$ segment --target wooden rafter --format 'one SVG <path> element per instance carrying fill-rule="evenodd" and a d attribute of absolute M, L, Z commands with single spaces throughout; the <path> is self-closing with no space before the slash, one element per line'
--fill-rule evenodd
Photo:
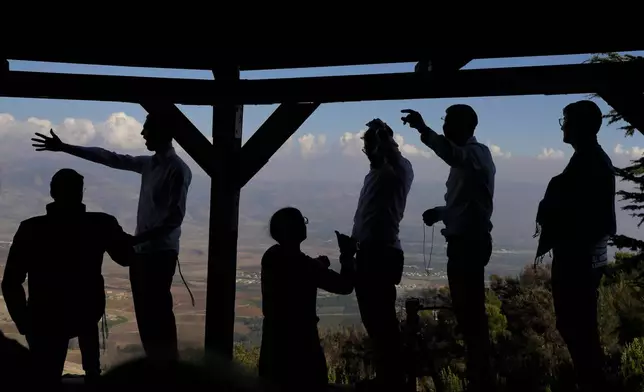
<path fill-rule="evenodd" d="M 644 65 L 638 62 L 623 63 L 587 64 L 464 70 L 437 77 L 414 73 L 252 80 L 244 80 L 224 83 L 220 81 L 161 78 L 59 74 L 10 71 L 0 80 L 0 96 L 17 97 L 132 102 L 136 103 L 152 100 L 194 105 L 206 105 L 226 103 L 241 104 L 271 104 L 289 102 L 337 102 L 383 100 L 469 97 L 558 94 L 585 94 L 625 86 L 636 89 L 644 89 Z"/>

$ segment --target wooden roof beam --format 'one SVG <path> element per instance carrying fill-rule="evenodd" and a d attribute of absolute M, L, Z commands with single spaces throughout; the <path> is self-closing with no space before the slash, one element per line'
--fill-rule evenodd
<path fill-rule="evenodd" d="M 256 80 L 245 80 L 224 83 L 213 80 L 203 80 L 62 74 L 9 71 L 0 78 L 0 96 L 11 97 L 133 102 L 160 101 L 192 105 L 209 105 L 221 103 L 248 104 L 271 104 L 289 102 L 337 102 L 472 97 L 530 95 L 583 94 L 606 90 L 620 89 L 624 86 L 644 90 L 644 65 L 639 61 L 624 63 L 583 64 L 548 66 L 463 70 L 439 76 L 420 73 L 408 73 Z"/>
<path fill-rule="evenodd" d="M 244 145 L 241 152 L 241 166 L 240 187 L 245 186 L 261 169 L 287 140 L 291 137 L 319 106 L 319 103 L 287 103 L 279 106 Z"/>
<path fill-rule="evenodd" d="M 633 34 L 612 38 L 608 41 L 563 43 L 559 40 L 555 42 L 533 42 L 524 40 L 521 45 L 516 45 L 515 40 L 503 42 L 485 37 L 480 40 L 488 42 L 461 42 L 454 40 L 437 44 L 416 45 L 409 47 L 384 45 L 346 48 L 340 48 L 336 45 L 303 47 L 244 47 L 234 51 L 228 48 L 213 47 L 209 50 L 181 47 L 165 47 L 161 48 L 147 47 L 145 51 L 125 51 L 121 54 L 104 48 L 81 46 L 75 48 L 67 45 L 63 48 L 59 47 L 35 48 L 22 45 L 5 45 L 6 58 L 16 60 L 156 68 L 189 69 L 212 70 L 220 59 L 234 57 L 239 60 L 241 71 L 359 65 L 416 62 L 428 56 L 438 58 L 455 53 L 476 59 L 541 56 L 611 52 L 622 52 L 644 50 L 644 45 Z"/>

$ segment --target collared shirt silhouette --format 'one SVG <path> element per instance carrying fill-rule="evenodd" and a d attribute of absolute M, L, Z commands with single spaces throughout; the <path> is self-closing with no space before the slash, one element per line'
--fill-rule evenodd
<path fill-rule="evenodd" d="M 463 146 L 457 146 L 443 136 L 433 132 L 424 132 L 421 136 L 421 141 L 430 148 L 450 166 L 449 176 L 446 183 L 445 206 L 439 208 L 445 228 L 442 232 L 445 236 L 458 235 L 464 235 L 474 230 L 478 230 L 489 233 L 492 229 L 491 217 L 493 212 L 493 200 L 496 168 L 490 151 L 488 147 L 478 142 L 475 136 L 470 137 Z"/>
<path fill-rule="evenodd" d="M 359 243 L 356 258 L 355 290 L 362 321 L 374 345 L 376 370 L 376 383 L 384 388 L 394 390 L 404 385 L 404 372 L 401 355 L 402 350 L 399 324 L 396 313 L 396 285 L 401 282 L 404 263 L 404 254 L 399 237 L 399 226 L 404 214 L 406 203 L 414 178 L 414 172 L 411 164 L 400 152 L 391 128 L 381 120 L 375 119 L 367 124 L 368 128 L 363 137 L 364 143 L 364 152 L 370 164 L 370 170 L 364 181 L 354 219 L 352 238 Z"/>
<path fill-rule="evenodd" d="M 478 142 L 473 135 L 478 124 L 478 117 L 474 109 L 467 105 L 458 104 L 447 107 L 443 127 L 444 136 L 439 134 L 426 125 L 421 115 L 413 110 L 403 110 L 408 114 L 402 121 L 419 131 L 421 141 L 435 152 L 450 168 L 445 197 L 445 205 L 429 209 L 423 213 L 423 221 L 430 226 L 442 221 L 445 227 L 442 231 L 447 243 L 447 273 L 453 310 L 467 347 L 467 370 L 469 383 L 468 390 L 477 391 L 494 391 L 493 375 L 490 366 L 491 346 L 485 304 L 485 268 L 489 262 L 492 250 L 492 241 L 491 237 L 494 187 L 496 169 L 488 147 Z"/>
<path fill-rule="evenodd" d="M 353 290 L 352 278 L 353 260 L 341 258 L 342 267 L 340 274 L 329 268 L 329 260 L 325 257 L 312 258 L 301 252 L 300 245 L 306 238 L 306 220 L 296 208 L 284 208 L 275 213 L 271 219 L 271 235 L 278 243 L 267 250 L 262 258 L 261 269 L 261 278 L 263 323 L 259 370 L 260 376 L 276 387 L 299 390 L 305 385 L 309 388 L 325 388 L 328 377 L 326 361 L 321 345 L 317 327 L 318 319 L 316 312 L 318 288 L 337 294 L 350 294 Z"/>
<path fill-rule="evenodd" d="M 84 370 L 93 377 L 100 373 L 98 323 L 105 311 L 105 299 L 104 283 L 101 270 L 105 251 L 115 261 L 124 266 L 129 264 L 134 256 L 130 236 L 124 232 L 114 217 L 104 213 L 87 212 L 82 202 L 83 180 L 81 175 L 70 169 L 62 169 L 52 178 L 51 193 L 55 201 L 47 206 L 47 214 L 22 221 L 14 237 L 8 256 L 2 283 L 2 290 L 8 310 L 20 333 L 26 336 L 38 368 L 47 380 L 59 378 L 63 368 L 69 339 L 79 336 Z M 28 284 L 28 298 L 22 286 L 26 280 Z"/>
<path fill-rule="evenodd" d="M 371 167 L 364 180 L 354 218 L 354 224 L 351 236 L 359 242 L 380 241 L 401 250 L 401 245 L 399 237 L 399 226 L 404 214 L 408 194 L 411 188 L 414 176 L 413 169 L 409 161 L 397 151 L 392 154 L 396 157 L 383 166 Z"/>
<path fill-rule="evenodd" d="M 142 177 L 138 206 L 136 234 L 134 239 L 138 256 L 137 261 L 133 263 L 130 269 L 130 280 L 140 338 L 147 355 L 172 359 L 178 358 L 177 335 L 171 288 L 178 261 L 180 245 L 181 226 L 185 217 L 187 193 L 192 179 L 191 170 L 176 153 L 172 145 L 172 135 L 162 118 L 148 114 L 141 133 L 147 148 L 155 153 L 153 156 L 133 156 L 115 153 L 101 148 L 72 146 L 64 143 L 51 131 L 51 138 L 38 133 L 33 145 L 38 150 L 62 151 L 84 159 L 118 169 L 140 173 Z"/>

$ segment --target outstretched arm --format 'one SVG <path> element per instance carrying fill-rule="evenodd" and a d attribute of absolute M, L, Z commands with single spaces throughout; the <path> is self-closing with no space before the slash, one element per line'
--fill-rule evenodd
<path fill-rule="evenodd" d="M 38 151 L 61 151 L 90 161 L 108 166 L 117 169 L 137 172 L 141 174 L 145 163 L 152 157 L 142 156 L 134 156 L 119 154 L 101 148 L 93 147 L 85 147 L 75 146 L 63 143 L 53 130 L 50 130 L 50 137 L 40 133 L 36 133 L 36 137 L 31 139 L 35 143 L 31 145 Z"/>
<path fill-rule="evenodd" d="M 26 335 L 28 330 L 27 299 L 23 286 L 27 276 L 29 258 L 28 250 L 32 244 L 29 243 L 29 235 L 26 231 L 23 225 L 21 225 L 15 235 L 10 249 L 5 267 L 2 283 L 2 291 L 7 308 L 11 317 L 22 335 Z"/>
<path fill-rule="evenodd" d="M 480 165 L 474 154 L 469 154 L 468 149 L 453 143 L 444 136 L 437 133 L 427 126 L 419 130 L 422 142 L 432 150 L 451 167 L 461 168 L 470 165 L 477 169 Z"/>
<path fill-rule="evenodd" d="M 98 147 L 84 147 L 65 144 L 62 148 L 61 151 L 92 162 L 97 163 L 116 169 L 142 173 L 145 162 L 152 157 L 144 156 L 133 156 L 124 154 L 120 154 Z"/>
<path fill-rule="evenodd" d="M 135 243 L 139 244 L 170 233 L 181 225 L 185 216 L 187 195 L 191 180 L 191 174 L 189 170 L 174 170 L 168 179 L 170 182 L 170 197 L 169 208 L 165 216 L 159 225 L 145 232 L 137 234 L 134 239 Z"/>

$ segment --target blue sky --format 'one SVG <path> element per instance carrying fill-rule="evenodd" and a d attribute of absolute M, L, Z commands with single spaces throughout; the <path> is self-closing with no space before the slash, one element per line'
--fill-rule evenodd
<path fill-rule="evenodd" d="M 415 141 L 416 135 L 399 121 L 399 110 L 409 107 L 421 111 L 430 125 L 440 129 L 440 120 L 446 107 L 455 102 L 467 103 L 473 106 L 479 114 L 480 125 L 477 134 L 480 140 L 498 145 L 505 151 L 510 151 L 513 156 L 536 156 L 544 148 L 562 149 L 569 156 L 569 148 L 561 143 L 558 119 L 561 115 L 561 109 L 568 103 L 586 97 L 569 95 L 565 96 L 540 96 L 437 100 L 391 101 L 332 104 L 325 104 L 305 123 L 295 136 L 308 133 L 325 134 L 329 140 L 337 140 L 344 132 L 357 132 L 372 118 L 379 117 L 390 123 L 397 132 L 405 136 L 405 142 Z M 112 113 L 123 112 L 142 121 L 146 113 L 138 105 L 117 103 L 0 98 L 0 112 L 9 113 L 19 120 L 34 117 L 46 119 L 57 125 L 65 118 L 83 118 L 95 122 L 104 121 Z M 11 61 L 11 68 L 17 70 L 75 73 L 86 73 L 211 79 L 212 75 L 205 71 L 195 71 L 88 66 Z M 244 79 L 375 73 L 402 72 L 413 70 L 413 64 L 388 65 L 249 72 L 242 73 Z M 528 58 L 483 60 L 472 61 L 466 68 L 478 68 L 579 63 L 586 60 L 588 55 Z M 244 121 L 244 139 L 250 136 L 272 111 L 275 106 L 246 106 Z M 600 140 L 607 150 L 612 150 L 618 142 L 627 148 L 640 144 L 640 135 L 627 139 L 613 128 L 607 128 L 600 135 Z M 182 107 L 183 112 L 206 134 L 210 135 L 211 109 L 207 107 Z M 603 108 L 607 108 L 603 101 L 597 100 Z M 644 52 L 635 52 L 641 56 Z"/>

